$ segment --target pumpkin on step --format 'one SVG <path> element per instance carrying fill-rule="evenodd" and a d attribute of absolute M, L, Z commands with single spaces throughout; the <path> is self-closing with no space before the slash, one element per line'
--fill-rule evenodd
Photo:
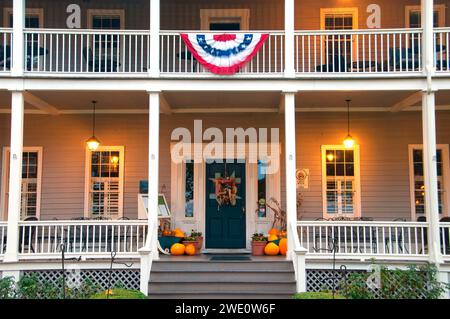
<path fill-rule="evenodd" d="M 284 256 L 286 255 L 287 251 L 287 240 L 286 238 L 282 238 L 279 243 L 280 254 Z"/>
<path fill-rule="evenodd" d="M 271 242 L 267 244 L 264 250 L 265 254 L 269 256 L 275 256 L 279 254 L 280 250 L 280 248 L 275 244 Z"/>
<path fill-rule="evenodd" d="M 194 245 L 192 244 L 188 244 L 185 249 L 185 254 L 191 256 L 195 255 L 196 253 L 196 249 Z"/>
<path fill-rule="evenodd" d="M 170 249 L 171 254 L 175 256 L 179 256 L 184 255 L 185 251 L 185 246 L 183 244 L 177 243 L 173 245 L 172 245 Z"/>
<path fill-rule="evenodd" d="M 272 242 L 278 240 L 278 236 L 276 235 L 269 235 L 268 240 L 270 242 Z"/>
<path fill-rule="evenodd" d="M 172 235 L 172 231 L 166 229 L 166 230 L 163 231 L 162 234 L 163 237 L 167 237 Z"/>
<path fill-rule="evenodd" d="M 277 236 L 279 235 L 279 231 L 277 229 L 273 228 L 271 229 L 270 229 L 268 233 L 269 235 L 273 235 Z"/>
<path fill-rule="evenodd" d="M 178 228 L 177 227 L 174 231 L 173 229 L 172 235 L 175 237 L 181 238 L 185 237 L 185 235 L 183 231 Z"/>

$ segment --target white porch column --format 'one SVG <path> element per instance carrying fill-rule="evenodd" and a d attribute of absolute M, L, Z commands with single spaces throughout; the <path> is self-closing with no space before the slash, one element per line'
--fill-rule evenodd
<path fill-rule="evenodd" d="M 25 0 L 13 0 L 13 37 L 12 60 L 13 58 L 11 72 L 13 76 L 23 76 L 24 56 L 24 37 L 25 13 L 26 12 L 25 5 Z"/>
<path fill-rule="evenodd" d="M 286 191 L 286 208 L 287 226 L 291 223 L 296 223 L 297 219 L 297 207 L 296 176 L 296 136 L 295 113 L 295 92 L 284 92 L 285 104 L 285 151 Z M 288 239 L 288 250 L 287 257 L 292 256 L 294 247 L 293 234 L 292 230 L 288 226 L 287 233 Z"/>
<path fill-rule="evenodd" d="M 285 61 L 285 77 L 291 78 L 295 78 L 295 38 L 294 34 L 295 28 L 295 11 L 294 13 L 295 5 L 295 0 L 285 0 Z"/>
<path fill-rule="evenodd" d="M 159 183 L 159 136 L 160 114 L 160 91 L 149 91 L 149 156 L 148 179 L 148 215 L 149 227 L 152 220 L 154 224 L 158 225 L 158 205 Z M 154 259 L 158 259 L 157 240 L 158 231 L 152 232 L 152 246 L 151 248 Z M 149 228 L 149 232 L 154 230 Z"/>
<path fill-rule="evenodd" d="M 433 4 L 433 0 L 421 0 L 421 18 L 423 31 L 423 35 L 422 64 L 424 68 L 424 72 L 430 77 L 434 72 L 434 57 L 435 53 L 434 42 L 433 24 L 434 8 Z"/>
<path fill-rule="evenodd" d="M 438 264 L 442 261 L 440 250 L 439 219 L 438 190 L 437 174 L 436 141 L 435 112 L 435 92 L 424 92 L 422 99 L 423 152 L 424 177 L 425 195 L 425 211 L 428 224 L 429 222 L 428 239 L 428 248 L 430 256 L 430 262 Z"/>
<path fill-rule="evenodd" d="M 150 0 L 150 63 L 149 76 L 155 78 L 159 77 L 160 71 L 160 38 L 159 40 L 160 34 L 160 0 Z"/>
<path fill-rule="evenodd" d="M 18 260 L 19 225 L 21 204 L 21 192 L 22 170 L 23 136 L 24 108 L 24 103 L 23 92 L 19 91 L 12 91 L 11 112 L 11 131 L 10 154 L 9 183 L 8 212 L 7 237 L 7 244 L 4 259 L 5 262 L 14 262 Z"/>

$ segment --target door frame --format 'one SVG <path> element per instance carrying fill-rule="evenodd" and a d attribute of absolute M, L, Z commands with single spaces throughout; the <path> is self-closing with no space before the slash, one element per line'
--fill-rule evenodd
<path fill-rule="evenodd" d="M 194 163 L 194 216 L 190 218 L 185 217 L 184 194 L 185 183 L 184 182 L 184 163 L 175 163 L 171 160 L 171 188 L 170 204 L 173 217 L 173 226 L 189 232 L 194 229 L 205 234 L 206 224 L 206 212 L 205 214 L 206 202 L 205 196 L 206 188 L 206 162 Z M 246 212 L 246 250 L 251 250 L 251 241 L 250 237 L 253 233 L 258 232 L 264 233 L 268 231 L 273 221 L 273 213 L 268 213 L 266 218 L 257 218 L 256 213 L 258 197 L 257 191 L 258 183 L 257 179 L 258 173 L 258 167 L 257 163 L 249 163 L 252 148 L 249 143 L 245 143 L 245 160 L 246 184 L 245 188 L 246 200 L 245 206 Z M 281 143 L 273 143 L 279 145 L 279 153 L 277 156 L 280 166 L 277 173 L 267 175 L 266 198 L 275 197 L 280 203 L 284 202 L 281 196 Z M 185 157 L 184 160 L 193 160 L 196 155 L 196 149 L 191 145 L 191 157 Z M 227 159 L 226 153 L 221 156 L 211 157 L 209 159 Z M 258 143 L 258 148 L 265 144 L 268 150 L 272 149 L 270 144 Z M 170 142 L 170 147 L 171 151 L 178 142 Z M 208 143 L 201 143 L 200 151 L 202 151 Z M 228 157 L 229 161 L 237 159 Z M 224 143 L 224 149 L 226 149 L 226 143 Z"/>
<path fill-rule="evenodd" d="M 244 177 L 243 179 L 245 184 L 244 199 L 243 198 L 244 203 L 243 205 L 245 208 L 245 222 L 244 247 L 236 249 L 246 249 L 247 247 L 247 242 L 249 222 L 248 214 L 247 185 L 247 170 L 249 166 L 247 157 L 243 158 L 235 157 L 237 158 L 229 158 L 231 157 L 221 159 L 213 157 L 215 158 L 208 158 L 208 161 L 214 160 L 233 161 L 235 162 L 232 164 L 244 164 Z M 204 249 L 217 250 L 223 250 L 234 249 L 236 248 L 207 248 L 206 245 L 207 240 L 206 235 L 206 219 L 207 215 L 206 208 L 206 202 L 208 198 L 208 194 L 206 194 L 206 184 L 208 183 L 208 179 L 206 170 L 208 164 L 215 164 L 213 163 L 207 163 L 204 161 L 203 181 L 198 181 L 203 183 L 204 191 L 203 195 L 204 208 L 202 216 L 203 228 L 203 233 L 205 237 L 204 244 Z M 238 161 L 244 161 L 243 163 L 239 163 Z M 223 164 L 225 165 L 225 161 Z M 195 185 L 195 179 L 194 182 Z"/>

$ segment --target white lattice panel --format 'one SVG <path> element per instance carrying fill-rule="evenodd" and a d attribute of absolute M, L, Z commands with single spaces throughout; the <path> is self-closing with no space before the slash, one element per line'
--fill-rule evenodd
<path fill-rule="evenodd" d="M 118 285 L 127 289 L 139 290 L 140 286 L 140 271 L 137 269 L 113 269 L 111 276 L 111 285 L 116 286 Z M 109 281 L 110 271 L 105 269 L 97 270 L 81 270 L 79 274 L 79 278 L 70 275 L 70 271 L 66 271 L 66 279 L 69 285 L 70 281 L 79 280 L 83 282 L 88 280 L 102 289 L 107 289 Z M 33 274 L 37 275 L 39 282 L 49 282 L 55 285 L 60 285 L 62 275 L 60 270 L 39 270 L 37 271 L 26 271 L 22 274 L 25 276 L 30 276 Z"/>

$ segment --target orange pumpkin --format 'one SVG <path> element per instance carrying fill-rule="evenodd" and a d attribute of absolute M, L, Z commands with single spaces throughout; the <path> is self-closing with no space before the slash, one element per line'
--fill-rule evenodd
<path fill-rule="evenodd" d="M 185 251 L 185 247 L 184 245 L 179 243 L 176 243 L 172 245 L 170 249 L 171 254 L 175 256 L 179 256 L 184 255 Z"/>
<path fill-rule="evenodd" d="M 269 242 L 274 241 L 278 239 L 278 236 L 276 235 L 269 235 L 268 240 Z"/>
<path fill-rule="evenodd" d="M 275 243 L 269 242 L 265 247 L 264 251 L 266 255 L 271 256 L 275 256 L 279 254 L 280 250 L 280 249 Z"/>
<path fill-rule="evenodd" d="M 285 231 L 281 231 L 283 232 L 280 232 L 279 236 L 282 238 L 286 238 L 287 236 L 287 232 Z"/>
<path fill-rule="evenodd" d="M 166 229 L 166 231 L 165 229 L 162 233 L 162 236 L 166 237 L 167 236 L 171 236 L 172 235 L 172 231 Z"/>
<path fill-rule="evenodd" d="M 280 253 L 281 255 L 285 256 L 287 252 L 287 240 L 286 238 L 282 238 L 279 243 L 279 247 Z"/>
<path fill-rule="evenodd" d="M 185 235 L 183 231 L 178 228 L 176 228 L 172 233 L 172 235 L 176 237 L 181 238 L 185 237 Z"/>
<path fill-rule="evenodd" d="M 279 232 L 277 229 L 273 228 L 271 229 L 270 229 L 268 233 L 269 235 L 273 235 L 278 236 Z"/>
<path fill-rule="evenodd" d="M 185 249 L 185 254 L 190 255 L 188 256 L 192 256 L 195 255 L 196 251 L 196 249 L 194 245 L 192 244 L 188 244 Z"/>

